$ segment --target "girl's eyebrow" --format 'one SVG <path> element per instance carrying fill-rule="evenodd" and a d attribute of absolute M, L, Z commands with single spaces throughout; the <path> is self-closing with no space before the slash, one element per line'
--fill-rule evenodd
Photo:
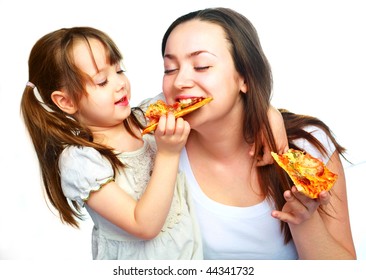
<path fill-rule="evenodd" d="M 97 69 L 99 70 L 95 70 L 97 71 L 91 75 L 89 75 L 93 78 L 95 78 L 103 74 L 103 69 Z"/>
<path fill-rule="evenodd" d="M 95 69 L 95 73 L 92 73 L 94 74 L 90 76 L 93 78 L 99 75 L 105 74 L 108 70 L 108 65 L 109 67 L 108 63 L 104 65 L 101 68 L 97 67 Z"/>
<path fill-rule="evenodd" d="M 190 58 L 193 57 L 197 56 L 201 54 L 208 54 L 216 57 L 216 55 L 208 51 L 204 50 L 198 50 L 196 51 L 195 51 L 186 55 L 186 57 Z M 164 55 L 164 58 L 172 59 L 176 58 L 176 56 L 172 54 L 167 53 L 167 54 Z"/>

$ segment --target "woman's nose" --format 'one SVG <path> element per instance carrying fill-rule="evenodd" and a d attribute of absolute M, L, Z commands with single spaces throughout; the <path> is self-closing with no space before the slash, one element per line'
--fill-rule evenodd
<path fill-rule="evenodd" d="M 185 68 L 180 68 L 178 71 L 178 72 L 174 81 L 174 86 L 179 89 L 189 88 L 193 86 L 194 83 L 192 78 L 192 74 L 190 70 Z"/>

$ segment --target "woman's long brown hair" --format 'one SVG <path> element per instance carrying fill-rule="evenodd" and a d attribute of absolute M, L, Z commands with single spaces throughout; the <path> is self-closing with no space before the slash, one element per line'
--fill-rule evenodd
<path fill-rule="evenodd" d="M 40 166 L 44 186 L 48 199 L 59 213 L 62 221 L 78 228 L 78 219 L 82 218 L 81 208 L 74 202 L 69 202 L 64 195 L 61 186 L 58 162 L 60 154 L 67 145 L 85 146 L 94 148 L 109 160 L 115 170 L 123 166 L 111 149 L 93 142 L 93 136 L 90 130 L 59 109 L 50 98 L 53 91 L 60 90 L 66 91 L 76 104 L 83 95 L 87 94 L 85 89 L 86 81 L 91 78 L 76 67 L 72 54 L 73 43 L 77 40 L 83 40 L 89 45 L 88 39 L 95 38 L 104 45 L 110 64 L 120 63 L 122 56 L 117 47 L 108 35 L 96 29 L 88 27 L 76 27 L 57 30 L 46 35 L 39 39 L 31 50 L 28 63 L 29 67 L 29 81 L 37 87 L 26 86 L 21 101 L 21 112 L 35 149 Z M 133 107 L 132 113 L 123 124 L 133 136 L 140 137 L 133 134 L 131 126 L 143 127 L 139 120 L 143 120 L 138 109 Z"/>
<path fill-rule="evenodd" d="M 182 23 L 192 20 L 197 20 L 204 21 L 216 24 L 222 27 L 226 35 L 235 67 L 238 72 L 245 80 L 247 84 L 248 90 L 245 94 L 241 94 L 245 115 L 243 120 L 243 136 L 248 143 L 255 143 L 257 157 L 262 155 L 263 143 L 262 136 L 264 136 L 271 150 L 277 152 L 275 142 L 269 122 L 267 114 L 269 108 L 272 91 L 272 75 L 270 65 L 262 49 L 258 35 L 255 28 L 247 18 L 233 10 L 226 8 L 209 8 L 207 9 L 195 11 L 182 16 L 175 20 L 168 28 L 162 40 L 162 55 L 164 56 L 166 44 L 169 36 L 173 29 Z M 295 147 L 292 141 L 299 138 L 306 139 L 323 153 L 325 153 L 325 149 L 320 142 L 304 129 L 307 125 L 314 125 L 325 131 L 335 145 L 339 154 L 345 150 L 336 142 L 329 129 L 323 122 L 310 116 L 298 115 L 282 110 L 282 113 L 289 141 L 291 147 Z M 284 171 L 276 165 L 272 164 L 266 166 L 258 167 L 258 175 L 262 193 L 274 201 L 276 209 L 281 209 L 285 203 L 283 193 L 293 185 L 290 179 Z M 292 238 L 288 225 L 282 222 L 281 226 L 284 233 L 284 239 L 286 243 Z"/>

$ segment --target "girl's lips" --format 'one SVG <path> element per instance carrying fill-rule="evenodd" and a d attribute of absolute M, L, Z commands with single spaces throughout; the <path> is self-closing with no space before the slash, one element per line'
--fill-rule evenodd
<path fill-rule="evenodd" d="M 115 105 L 123 106 L 127 106 L 129 105 L 129 101 L 127 97 L 128 96 L 123 96 L 119 101 L 115 102 Z"/>

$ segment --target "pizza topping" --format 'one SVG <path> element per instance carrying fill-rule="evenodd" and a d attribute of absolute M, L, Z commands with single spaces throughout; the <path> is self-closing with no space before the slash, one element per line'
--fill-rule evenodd
<path fill-rule="evenodd" d="M 337 175 L 328 170 L 324 163 L 318 159 L 305 152 L 293 149 L 289 149 L 286 153 L 279 155 L 273 152 L 271 153 L 276 162 L 285 170 L 292 180 L 299 191 L 312 198 L 317 198 L 320 192 L 324 190 L 329 191 L 332 187 L 337 179 Z"/>
<path fill-rule="evenodd" d="M 145 113 L 145 115 L 150 121 L 155 121 L 157 122 L 162 115 L 166 115 L 168 112 L 173 110 L 173 108 L 172 108 L 166 104 L 161 100 L 158 100 L 158 101 L 150 105 Z"/>
<path fill-rule="evenodd" d="M 147 127 L 143 130 L 142 134 L 145 134 L 156 129 L 158 121 L 162 115 L 166 115 L 168 112 L 172 112 L 176 118 L 181 117 L 194 111 L 208 103 L 214 99 L 211 97 L 206 98 L 202 97 L 192 97 L 190 98 L 182 99 L 178 101 L 171 105 L 166 104 L 163 100 L 159 100 L 152 104 L 150 104 L 146 112 L 145 111 L 145 116 L 149 119 L 149 123 Z"/>

